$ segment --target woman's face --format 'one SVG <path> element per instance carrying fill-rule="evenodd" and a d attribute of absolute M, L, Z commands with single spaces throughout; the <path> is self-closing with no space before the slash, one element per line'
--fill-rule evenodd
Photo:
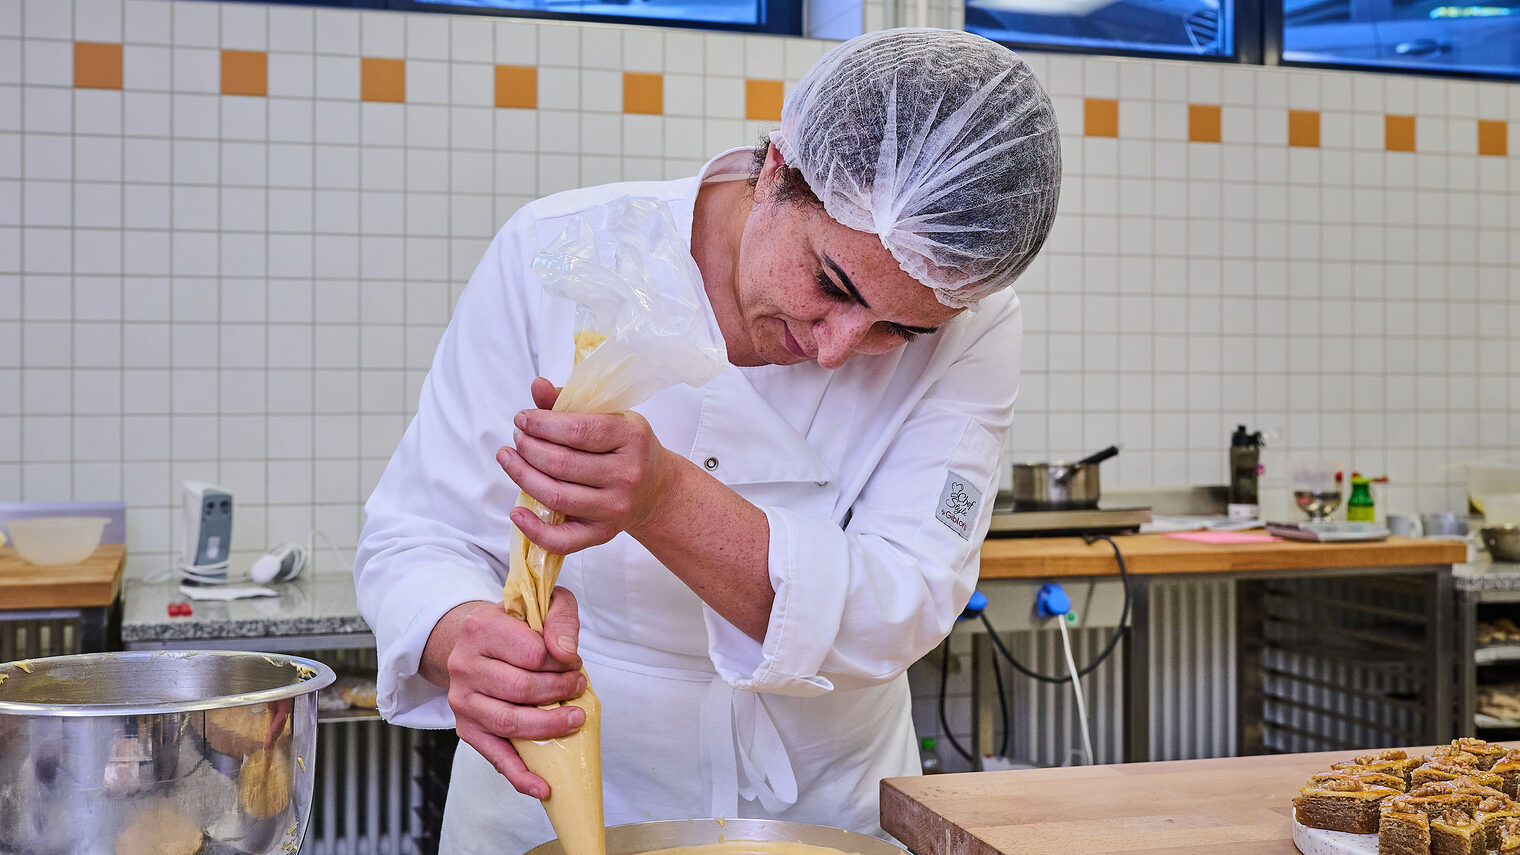
<path fill-rule="evenodd" d="M 844 227 L 814 204 L 771 199 L 781 158 L 773 145 L 757 183 L 754 205 L 743 228 L 735 294 L 741 325 L 727 341 L 734 364 L 794 364 L 814 359 L 824 368 L 836 369 L 852 356 L 881 354 L 901 346 L 917 335 L 931 334 L 961 311 L 941 304 L 930 289 L 904 272 L 877 236 Z"/>

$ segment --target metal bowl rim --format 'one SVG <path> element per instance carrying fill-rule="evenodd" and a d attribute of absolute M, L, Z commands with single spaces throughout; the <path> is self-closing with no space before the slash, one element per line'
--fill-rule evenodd
<path fill-rule="evenodd" d="M 698 817 L 686 819 L 651 820 L 608 826 L 606 830 L 610 833 L 616 830 L 702 827 L 709 824 L 717 826 L 722 833 L 742 832 L 751 828 L 817 830 L 832 834 L 844 835 L 847 841 L 860 839 L 862 848 L 876 849 L 886 847 L 893 852 L 907 854 L 906 850 L 897 844 L 874 836 L 833 826 L 784 820 L 753 818 L 706 818 Z M 533 847 L 525 855 L 549 851 L 559 841 L 555 838 Z M 765 841 L 771 838 L 753 838 L 727 835 L 725 839 L 742 841 L 755 840 Z M 795 841 L 823 847 L 828 847 L 827 843 L 812 843 L 808 841 Z M 852 853 L 847 850 L 841 850 L 850 855 L 872 855 L 872 853 Z M 676 846 L 701 845 L 693 843 L 677 843 Z M 714 843 L 717 841 L 703 841 L 703 843 Z"/>
<path fill-rule="evenodd" d="M 337 676 L 330 667 L 318 661 L 288 654 L 217 650 L 160 650 L 156 651 L 127 651 L 81 654 L 21 660 L 30 664 L 66 661 L 86 662 L 110 659 L 145 659 L 151 657 L 167 657 L 187 659 L 204 656 L 221 657 L 258 657 L 278 666 L 300 666 L 315 672 L 312 677 L 284 686 L 253 692 L 187 700 L 140 704 L 55 704 L 0 700 L 0 715 L 67 717 L 98 717 L 167 714 L 209 710 L 282 700 L 314 692 L 332 684 Z M 0 674 L 27 673 L 14 662 L 0 663 Z"/>

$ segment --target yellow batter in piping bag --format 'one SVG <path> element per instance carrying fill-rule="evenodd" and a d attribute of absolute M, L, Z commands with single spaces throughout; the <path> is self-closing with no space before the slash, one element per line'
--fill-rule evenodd
<path fill-rule="evenodd" d="M 552 409 L 559 412 L 613 413 L 626 411 L 678 382 L 700 387 L 728 369 L 726 351 L 710 322 L 701 273 L 691 255 L 690 243 L 662 201 L 628 195 L 580 213 L 556 241 L 536 255 L 532 266 L 549 293 L 578 303 L 575 364 Z M 511 740 L 527 767 L 547 781 L 552 792 L 542 803 L 567 855 L 605 855 L 600 744 L 600 703 L 587 680 L 586 692 L 566 702 L 584 709 L 584 725 L 572 735 L 556 740 Z M 564 557 L 547 553 L 514 529 L 504 597 L 505 610 L 540 632 Z M 565 520 L 524 493 L 516 502 L 553 526 Z"/>
<path fill-rule="evenodd" d="M 541 802 L 567 855 L 605 855 L 600 739 L 601 705 L 587 678 L 587 690 L 574 699 L 542 707 L 549 710 L 568 704 L 582 708 L 587 716 L 581 729 L 565 737 L 547 740 L 512 739 L 512 743 L 527 767 L 550 785 L 550 796 Z M 524 620 L 541 635 L 549 602 L 563 562 L 563 556 L 547 552 L 513 528 L 509 572 L 504 591 L 504 606 L 509 615 Z M 526 507 L 551 525 L 565 521 L 562 513 L 550 511 L 523 491 L 516 505 Z M 576 364 L 600 343 L 604 337 L 585 331 L 576 334 Z"/>

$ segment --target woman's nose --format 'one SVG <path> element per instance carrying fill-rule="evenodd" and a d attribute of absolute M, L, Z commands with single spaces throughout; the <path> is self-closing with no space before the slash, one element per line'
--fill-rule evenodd
<path fill-rule="evenodd" d="M 820 366 L 829 369 L 839 368 L 855 352 L 857 347 L 870 330 L 872 323 L 869 319 L 854 317 L 852 313 L 837 313 L 815 325 L 814 336 L 818 351 L 817 360 Z"/>

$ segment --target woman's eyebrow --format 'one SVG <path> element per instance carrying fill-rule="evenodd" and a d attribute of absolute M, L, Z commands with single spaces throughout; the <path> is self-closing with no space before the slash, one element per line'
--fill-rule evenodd
<path fill-rule="evenodd" d="M 863 298 L 850 278 L 838 263 L 831 258 L 827 253 L 823 253 L 822 257 L 824 261 L 837 275 L 844 290 L 848 292 L 852 299 L 865 308 L 870 308 L 870 304 Z"/>
<path fill-rule="evenodd" d="M 870 308 L 870 304 L 863 298 L 849 277 L 838 263 L 831 258 L 827 253 L 823 253 L 822 257 L 824 261 L 835 273 L 839 278 L 841 285 L 854 301 L 866 308 Z M 893 325 L 904 332 L 916 334 L 931 335 L 938 332 L 938 327 L 924 327 L 901 324 Z"/>

